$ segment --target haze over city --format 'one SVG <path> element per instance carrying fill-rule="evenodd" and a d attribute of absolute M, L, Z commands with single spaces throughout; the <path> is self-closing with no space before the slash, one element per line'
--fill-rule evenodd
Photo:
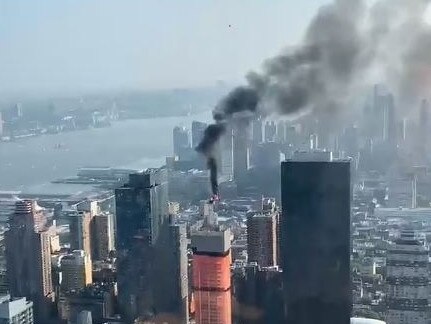
<path fill-rule="evenodd" d="M 52 0 L 30 1 L 0 0 L 0 324 L 279 324 L 431 324 L 431 316 L 431 30 L 431 0 L 234 0 Z"/>

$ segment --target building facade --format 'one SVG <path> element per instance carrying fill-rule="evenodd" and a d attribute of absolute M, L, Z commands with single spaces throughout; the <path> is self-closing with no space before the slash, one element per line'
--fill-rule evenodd
<path fill-rule="evenodd" d="M 10 216 L 9 225 L 9 229 L 5 234 L 6 246 L 7 276 L 11 297 L 25 297 L 33 302 L 35 314 L 35 323 L 44 323 L 49 319 L 52 309 L 54 297 L 54 292 L 52 280 L 50 248 L 50 234 L 42 208 L 38 206 L 36 202 L 28 200 L 17 201 L 14 214 Z"/>
<path fill-rule="evenodd" d="M 82 250 L 75 250 L 70 254 L 63 257 L 60 262 L 61 264 L 61 287 L 62 291 L 66 291 L 75 290 L 81 289 L 92 283 L 92 264 L 90 256 L 86 252 Z"/>
<path fill-rule="evenodd" d="M 70 229 L 70 245 L 72 250 L 84 250 L 87 254 L 91 256 L 91 225 L 93 217 L 91 211 L 77 211 L 76 214 L 71 216 L 69 225 Z"/>
<path fill-rule="evenodd" d="M 29 301 L 24 297 L 20 298 L 13 298 L 9 295 L 0 296 L 0 324 L 34 324 L 33 311 L 33 302 Z"/>
<path fill-rule="evenodd" d="M 387 300 L 388 305 L 387 322 L 391 324 L 425 324 L 430 322 L 430 307 L 428 299 L 430 295 L 428 260 L 429 258 L 429 251 L 420 241 L 416 239 L 414 231 L 403 231 L 399 239 L 395 241 L 395 244 L 388 249 L 387 254 L 386 268 Z"/>
<path fill-rule="evenodd" d="M 164 306 L 168 294 L 172 293 L 170 277 L 162 277 L 173 261 L 173 254 L 166 249 L 169 245 L 169 223 L 167 170 L 163 169 L 150 169 L 142 173 L 130 174 L 129 183 L 115 191 L 116 201 L 116 227 L 117 273 L 120 310 L 128 320 L 133 320 L 138 317 L 149 318 L 160 313 L 169 312 Z"/>
<path fill-rule="evenodd" d="M 92 220 L 91 229 L 91 238 L 92 258 L 95 260 L 104 260 L 108 258 L 111 251 L 116 249 L 115 248 L 114 219 L 114 215 L 110 213 L 101 213 L 94 216 Z"/>
<path fill-rule="evenodd" d="M 247 215 L 247 242 L 248 262 L 254 262 L 263 267 L 268 267 L 277 265 L 277 251 L 278 249 L 277 234 L 278 212 L 265 212 L 252 212 Z"/>
<path fill-rule="evenodd" d="M 287 324 L 306 323 L 339 324 L 349 323 L 352 305 L 350 271 L 350 208 L 352 196 L 350 178 L 351 168 L 349 160 L 336 161 L 332 159 L 332 154 L 328 152 L 315 152 L 313 153 L 298 153 L 292 160 L 288 160 L 282 163 L 281 172 L 282 206 L 281 229 L 281 253 L 280 257 L 283 270 L 283 284 Z"/>
<path fill-rule="evenodd" d="M 192 234 L 193 264 L 192 263 L 193 273 L 193 284 L 195 307 L 195 320 L 197 324 L 228 324 L 232 323 L 231 299 L 231 285 L 230 266 L 231 262 L 230 231 L 228 230 L 207 229 L 196 232 Z"/>

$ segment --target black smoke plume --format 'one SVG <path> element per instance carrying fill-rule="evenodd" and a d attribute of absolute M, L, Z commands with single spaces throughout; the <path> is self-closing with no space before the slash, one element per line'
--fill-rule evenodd
<path fill-rule="evenodd" d="M 246 77 L 247 85 L 234 89 L 218 104 L 213 113 L 215 123 L 209 126 L 197 150 L 211 160 L 211 179 L 213 188 L 217 188 L 217 180 L 213 173 L 218 169 L 214 159 L 215 145 L 224 133 L 226 126 L 237 113 L 248 112 L 264 116 L 274 113 L 284 115 L 306 112 L 311 112 L 321 116 L 329 116 L 328 120 L 335 120 L 358 90 L 377 82 L 386 83 L 399 94 L 401 102 L 411 102 L 411 98 L 420 95 L 425 96 L 431 87 L 427 86 L 431 81 L 431 27 L 424 22 L 423 14 L 429 3 L 427 0 L 381 0 L 370 7 L 362 0 L 334 0 L 333 2 L 320 8 L 308 27 L 300 45 L 264 62 L 261 72 L 251 72 Z"/>
<path fill-rule="evenodd" d="M 210 179 L 211 183 L 212 191 L 214 195 L 218 195 L 218 177 L 217 162 L 215 158 L 213 157 L 209 157 L 207 161 L 207 165 L 209 170 L 210 170 Z"/>

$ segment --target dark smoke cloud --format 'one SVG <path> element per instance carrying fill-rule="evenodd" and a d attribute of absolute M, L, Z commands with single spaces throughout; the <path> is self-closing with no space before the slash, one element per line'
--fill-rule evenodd
<path fill-rule="evenodd" d="M 425 96 L 431 88 L 431 28 L 424 23 L 423 14 L 429 2 L 425 0 L 382 0 L 369 7 L 362 0 L 335 0 L 331 4 L 321 7 L 307 29 L 302 44 L 264 62 L 261 72 L 251 72 L 246 77 L 247 85 L 235 89 L 222 99 L 214 111 L 215 124 L 209 127 L 198 150 L 210 158 L 214 158 L 214 146 L 223 134 L 225 127 L 237 113 L 248 112 L 263 116 L 275 113 L 284 115 L 298 113 L 306 110 L 321 116 L 330 116 L 329 120 L 333 120 L 341 113 L 358 89 L 377 82 L 387 83 L 398 95 L 399 102 L 409 102 L 418 96 Z"/>

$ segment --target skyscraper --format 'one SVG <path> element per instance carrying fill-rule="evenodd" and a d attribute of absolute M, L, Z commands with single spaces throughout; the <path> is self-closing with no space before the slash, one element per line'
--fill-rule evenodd
<path fill-rule="evenodd" d="M 232 320 L 231 317 L 231 285 L 230 266 L 231 262 L 230 245 L 230 230 L 208 229 L 203 229 L 192 234 L 193 262 L 193 284 L 195 304 L 195 320 L 197 324 L 230 324 Z"/>
<path fill-rule="evenodd" d="M 89 211 L 78 211 L 70 217 L 70 245 L 72 250 L 84 250 L 87 254 L 87 255 L 91 256 L 91 233 L 92 213 Z"/>
<path fill-rule="evenodd" d="M 178 127 L 178 126 L 173 129 L 173 143 L 174 155 L 179 156 L 181 155 L 182 151 L 184 148 L 188 148 L 190 145 L 189 137 L 189 133 L 187 129 L 184 127 Z"/>
<path fill-rule="evenodd" d="M 249 167 L 249 132 L 248 121 L 237 118 L 235 121 L 236 125 L 233 129 L 233 176 L 236 181 L 241 181 L 246 174 Z"/>
<path fill-rule="evenodd" d="M 92 257 L 96 260 L 104 260 L 109 257 L 109 252 L 115 249 L 114 230 L 114 215 L 110 213 L 101 213 L 94 216 L 92 220 L 91 229 L 91 239 Z"/>
<path fill-rule="evenodd" d="M 259 212 L 250 212 L 247 216 L 247 242 L 248 262 L 254 262 L 263 267 L 275 266 L 277 263 L 277 234 L 278 212 L 274 211 L 263 211 Z"/>
<path fill-rule="evenodd" d="M 198 146 L 203 137 L 203 135 L 207 126 L 207 124 L 202 122 L 197 121 L 193 121 L 192 124 L 192 147 L 194 148 Z"/>
<path fill-rule="evenodd" d="M 116 239 L 118 288 L 120 309 L 129 321 L 141 316 L 151 316 L 158 312 L 164 312 L 159 307 L 158 296 L 169 293 L 163 289 L 164 279 L 158 275 L 168 261 L 166 247 L 168 224 L 168 200 L 167 171 L 163 169 L 150 169 L 142 173 L 130 174 L 129 183 L 115 191 L 116 203 L 117 241 Z"/>
<path fill-rule="evenodd" d="M 263 140 L 263 133 L 262 124 L 262 120 L 260 117 L 253 120 L 252 129 L 252 134 L 253 132 L 252 138 L 253 144 L 258 144 L 262 142 Z"/>
<path fill-rule="evenodd" d="M 17 201 L 14 214 L 9 218 L 9 230 L 5 233 L 6 247 L 7 274 L 10 292 L 12 297 L 25 297 L 34 303 L 36 323 L 46 323 L 50 315 L 54 294 L 52 281 L 50 247 L 50 234 L 47 227 L 47 222 L 42 208 L 38 206 L 36 202 L 28 200 Z"/>
<path fill-rule="evenodd" d="M 62 291 L 77 290 L 81 289 L 88 285 L 92 283 L 92 265 L 90 256 L 85 251 L 81 250 L 74 250 L 71 254 L 64 256 L 61 260 L 61 270 L 62 276 L 61 287 Z"/>
<path fill-rule="evenodd" d="M 430 318 L 429 313 L 429 274 L 428 265 L 429 251 L 420 241 L 416 239 L 413 231 L 406 230 L 401 233 L 400 238 L 396 240 L 394 245 L 389 248 L 387 254 L 387 272 L 386 276 L 388 309 L 387 316 L 387 322 L 391 324 L 399 324 L 403 323 L 416 324 L 424 324 L 429 323 Z"/>
<path fill-rule="evenodd" d="M 187 246 L 187 240 L 186 225 L 173 224 L 169 226 L 168 237 L 165 248 L 172 256 L 171 261 L 166 263 L 159 274 L 163 279 L 163 284 L 160 288 L 166 287 L 165 288 L 168 292 L 159 297 L 163 304 L 159 307 L 169 316 L 173 318 L 179 323 L 188 323 L 189 319 L 188 308 L 188 269 Z"/>
<path fill-rule="evenodd" d="M 297 153 L 293 159 L 282 162 L 281 173 L 282 205 L 283 214 L 281 218 L 281 262 L 283 270 L 283 279 L 286 315 L 286 324 L 309 324 L 313 323 L 332 324 L 349 324 L 352 304 L 350 277 L 350 205 L 351 201 L 350 160 L 333 160 L 330 152 L 315 152 L 313 153 Z"/>

